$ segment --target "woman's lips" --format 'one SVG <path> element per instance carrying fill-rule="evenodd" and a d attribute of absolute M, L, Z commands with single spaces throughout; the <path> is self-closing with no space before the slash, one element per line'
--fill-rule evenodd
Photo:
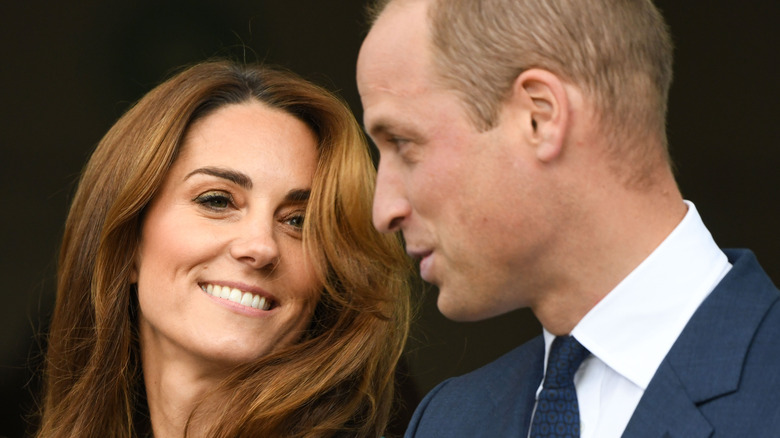
<path fill-rule="evenodd" d="M 275 305 L 275 301 L 271 298 L 252 291 L 245 290 L 245 288 L 226 285 L 222 285 L 215 283 L 201 283 L 200 286 L 203 291 L 210 295 L 228 300 L 246 307 L 249 307 L 260 310 L 269 310 Z"/>

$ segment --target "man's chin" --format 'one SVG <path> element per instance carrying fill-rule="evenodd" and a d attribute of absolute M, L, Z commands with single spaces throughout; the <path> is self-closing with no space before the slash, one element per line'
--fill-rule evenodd
<path fill-rule="evenodd" d="M 481 303 L 475 303 L 465 300 L 460 297 L 453 297 L 452 291 L 448 291 L 446 287 L 440 287 L 437 302 L 437 306 L 440 312 L 447 318 L 453 321 L 460 322 L 473 322 L 487 319 L 505 312 L 488 309 L 478 305 Z"/>

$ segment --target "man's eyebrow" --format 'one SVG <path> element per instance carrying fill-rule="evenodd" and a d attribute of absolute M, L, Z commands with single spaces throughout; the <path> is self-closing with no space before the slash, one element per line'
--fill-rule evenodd
<path fill-rule="evenodd" d="M 374 122 L 372 122 L 370 126 L 364 126 L 364 131 L 370 136 L 377 136 L 388 132 L 393 131 L 394 128 L 392 123 L 388 121 L 380 119 Z"/>
<path fill-rule="evenodd" d="M 386 118 L 383 116 L 374 120 L 368 125 L 364 125 L 364 130 L 369 137 L 376 139 L 383 137 L 389 137 L 399 135 L 407 138 L 411 138 L 417 141 L 423 141 L 424 137 L 416 120 L 399 120 L 392 118 Z"/>
<path fill-rule="evenodd" d="M 247 190 L 251 189 L 253 185 L 251 178 L 245 174 L 234 170 L 214 167 L 204 167 L 193 170 L 184 178 L 185 180 L 196 174 L 204 174 L 228 180 Z"/>
<path fill-rule="evenodd" d="M 310 199 L 311 189 L 294 189 L 289 191 L 285 197 L 286 201 L 290 203 L 305 203 Z"/>

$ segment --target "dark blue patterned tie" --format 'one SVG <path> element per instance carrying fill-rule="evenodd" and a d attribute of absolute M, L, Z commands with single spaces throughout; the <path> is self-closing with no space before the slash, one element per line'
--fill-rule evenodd
<path fill-rule="evenodd" d="M 571 336 L 559 336 L 554 339 L 551 348 L 542 390 L 539 395 L 530 434 L 530 438 L 567 438 L 580 436 L 580 424 L 578 403 L 573 377 L 582 362 L 590 352 Z"/>

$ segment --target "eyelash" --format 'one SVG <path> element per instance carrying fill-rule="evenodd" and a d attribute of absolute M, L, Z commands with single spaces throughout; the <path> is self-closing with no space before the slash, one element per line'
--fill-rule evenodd
<path fill-rule="evenodd" d="M 233 205 L 233 197 L 228 193 L 220 191 L 210 191 L 197 196 L 193 201 L 212 211 L 222 211 Z M 217 201 L 221 201 L 225 204 L 221 206 L 216 206 L 212 204 Z"/>
<path fill-rule="evenodd" d="M 407 137 L 403 137 L 394 135 L 390 135 L 386 140 L 394 149 L 395 153 L 402 159 L 404 163 L 413 164 L 417 161 L 415 148 L 412 145 L 413 141 Z"/>
<path fill-rule="evenodd" d="M 297 212 L 295 213 L 290 215 L 283 220 L 284 223 L 289 225 L 297 229 L 302 229 L 305 221 L 305 215 L 301 212 Z M 290 222 L 294 220 L 299 220 L 300 223 L 297 225 L 290 223 Z"/>
<path fill-rule="evenodd" d="M 192 200 L 205 208 L 212 211 L 219 212 L 226 210 L 230 206 L 234 205 L 234 201 L 232 195 L 226 192 L 218 191 L 210 191 L 199 195 Z M 295 212 L 285 217 L 281 222 L 294 228 L 299 231 L 303 229 L 303 225 L 305 221 L 305 214 L 302 212 Z M 219 202 L 225 205 L 216 206 L 211 203 Z M 298 224 L 291 223 L 298 220 Z"/>
<path fill-rule="evenodd" d="M 397 148 L 399 148 L 404 144 L 408 142 L 408 140 L 404 138 L 396 136 L 392 136 L 386 141 L 391 144 L 395 146 Z"/>

